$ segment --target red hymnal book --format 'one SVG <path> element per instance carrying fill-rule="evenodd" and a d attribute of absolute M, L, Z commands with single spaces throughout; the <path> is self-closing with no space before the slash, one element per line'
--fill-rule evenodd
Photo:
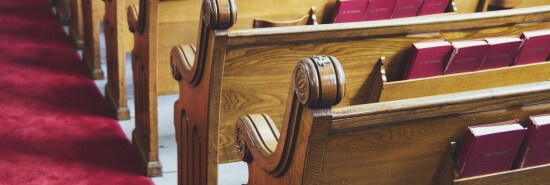
<path fill-rule="evenodd" d="M 494 124 L 468 127 L 468 131 L 464 138 L 462 145 L 458 154 L 457 163 L 457 167 L 460 178 L 463 178 L 492 173 L 510 170 L 516 157 L 517 153 L 524 138 L 527 130 L 520 125 L 517 120 L 513 120 Z"/>
<path fill-rule="evenodd" d="M 518 154 L 518 160 L 516 160 L 516 167 L 520 168 L 546 164 L 550 164 L 550 114 L 545 115 L 532 116 L 530 117 L 531 121 L 527 126 L 528 130 L 524 142 L 520 151 Z"/>
<path fill-rule="evenodd" d="M 547 58 L 550 52 L 550 30 L 541 30 L 537 31 L 531 31 L 525 32 L 520 36 L 524 41 L 523 45 L 522 45 L 519 53 L 518 54 L 514 65 L 520 65 L 533 63 L 546 61 Z"/>
<path fill-rule="evenodd" d="M 419 10 L 417 15 L 419 16 L 424 15 L 428 15 L 444 13 L 446 9 L 449 2 L 449 0 L 423 0 L 422 4 Z"/>
<path fill-rule="evenodd" d="M 392 18 L 396 18 L 413 17 L 417 14 L 419 9 L 422 2 L 422 0 L 397 0 L 392 16 Z"/>
<path fill-rule="evenodd" d="M 488 38 L 484 40 L 489 44 L 489 49 L 480 67 L 480 70 L 490 69 L 510 66 L 514 60 L 519 48 L 523 42 L 520 38 L 514 37 L 499 37 L 495 38 Z"/>
<path fill-rule="evenodd" d="M 478 70 L 481 64 L 487 53 L 489 46 L 486 41 L 480 40 L 473 40 L 469 41 L 462 41 L 452 42 L 453 47 L 453 51 L 445 69 L 443 74 L 452 74 L 466 72 L 474 71 Z"/>
<path fill-rule="evenodd" d="M 392 15 L 394 8 L 395 8 L 396 0 L 369 0 L 364 19 L 365 21 L 380 20 L 390 19 Z"/>
<path fill-rule="evenodd" d="M 338 0 L 335 7 L 336 7 L 334 12 L 333 13 L 333 22 L 335 23 L 354 22 L 363 21 L 369 1 L 370 0 Z"/>
<path fill-rule="evenodd" d="M 424 42 L 414 43 L 411 49 L 407 63 L 404 76 L 405 79 L 412 79 L 443 75 L 443 69 L 451 51 L 452 46 L 449 42 L 445 41 L 438 41 L 436 42 Z"/>

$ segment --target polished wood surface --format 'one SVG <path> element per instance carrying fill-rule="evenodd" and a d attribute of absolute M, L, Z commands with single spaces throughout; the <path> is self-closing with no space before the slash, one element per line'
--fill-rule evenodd
<path fill-rule="evenodd" d="M 70 15 L 69 24 L 69 35 L 73 42 L 73 43 L 77 49 L 82 49 L 84 44 L 84 40 L 83 35 L 84 34 L 83 27 L 83 17 L 82 4 L 82 0 L 70 0 L 70 4 L 69 17 Z"/>
<path fill-rule="evenodd" d="M 80 0 L 81 4 L 80 8 L 82 13 L 84 45 L 82 53 L 84 62 L 88 68 L 90 72 L 93 79 L 96 80 L 104 79 L 104 73 L 101 67 L 100 61 L 101 61 L 99 41 L 100 37 L 100 28 L 99 28 L 101 19 L 103 18 L 105 13 L 105 9 L 104 2 L 100 0 Z"/>
<path fill-rule="evenodd" d="M 245 29 L 235 29 L 238 23 L 228 31 L 216 30 L 214 35 L 209 40 L 210 46 L 206 51 L 197 45 L 196 56 L 203 55 L 207 59 L 204 64 L 181 56 L 195 56 L 195 53 L 185 52 L 188 48 L 174 49 L 172 62 L 178 65 L 175 77 L 180 80 L 180 98 L 175 108 L 178 141 L 188 137 L 183 135 L 190 134 L 180 129 L 191 119 L 193 124 L 207 125 L 209 131 L 208 140 L 208 182 L 215 182 L 217 168 L 217 164 L 236 160 L 235 145 L 234 120 L 243 115 L 255 112 L 262 112 L 268 114 L 279 129 L 283 119 L 284 107 L 288 93 L 286 87 L 290 81 L 291 72 L 297 61 L 305 56 L 325 54 L 336 56 L 342 63 L 348 78 L 346 89 L 347 95 L 337 107 L 378 102 L 382 84 L 378 59 L 386 55 L 386 77 L 390 80 L 400 80 L 406 53 L 412 43 L 429 39 L 446 37 L 452 40 L 469 39 L 509 35 L 519 35 L 522 31 L 548 28 L 550 17 L 550 6 L 541 7 L 469 14 L 460 14 L 440 16 L 429 16 L 380 21 L 309 26 L 299 26 L 279 28 Z M 195 64 L 207 66 L 201 80 L 208 78 L 209 87 L 196 87 L 184 79 L 184 69 L 192 68 Z M 181 115 L 183 111 L 181 104 L 190 104 L 198 106 L 186 105 L 185 112 L 200 112 L 207 115 L 202 118 L 192 118 L 182 119 Z M 208 100 L 197 98 L 198 94 L 208 94 Z M 189 146 L 180 143 L 179 148 Z M 466 88 L 459 91 L 471 90 Z"/>
<path fill-rule="evenodd" d="M 266 113 L 259 118 L 254 115 L 247 115 L 238 119 L 236 128 L 237 152 L 243 161 L 247 162 L 250 174 L 248 184 L 410 184 L 440 184 L 442 167 L 448 160 L 449 141 L 456 141 L 462 138 L 468 126 L 485 124 L 514 119 L 518 119 L 523 123 L 529 120 L 529 116 L 550 112 L 550 81 L 519 85 L 395 101 L 331 108 L 330 103 L 325 106 L 310 106 L 306 104 L 287 104 L 281 133 L 278 137 L 268 137 L 270 133 L 279 133 L 277 128 L 269 127 L 271 119 Z M 296 83 L 301 75 L 296 75 L 292 78 L 289 99 L 296 97 L 316 97 L 310 93 L 303 95 L 303 87 L 324 87 L 314 83 L 342 84 L 329 81 L 337 78 L 323 78 L 323 72 L 316 75 L 307 75 L 310 79 L 303 83 Z M 500 182 L 508 178 L 513 180 L 511 184 L 522 184 L 530 175 L 537 175 L 534 179 L 545 180 L 544 170 L 522 174 L 524 169 L 497 177 L 480 179 L 479 183 Z M 282 166 L 281 173 L 274 173 L 269 167 L 275 154 L 290 150 L 292 161 L 275 160 L 278 166 Z M 294 143 L 279 138 L 297 136 Z M 289 128 L 298 128 L 293 132 L 284 132 Z M 350 79 L 346 74 L 346 85 Z M 300 114 L 289 114 L 295 110 Z M 272 144 L 263 145 L 261 141 Z M 538 184 L 542 181 L 530 181 Z"/>
<path fill-rule="evenodd" d="M 140 2 L 137 0 L 109 0 L 105 2 L 105 15 L 103 19 L 103 23 L 105 38 L 107 73 L 107 83 L 105 86 L 106 98 L 115 111 L 117 119 L 122 120 L 130 119 L 130 112 L 127 103 L 126 70 L 126 59 L 127 53 L 133 49 L 134 45 L 133 35 L 129 29 L 127 14 L 127 8 L 131 5 L 136 5 Z"/>
<path fill-rule="evenodd" d="M 136 113 L 136 125 L 133 137 L 135 141 L 142 141 L 134 144 L 139 150 L 142 161 L 146 164 L 149 176 L 158 176 L 162 175 L 161 167 L 158 154 L 158 122 L 157 99 L 159 95 L 174 93 L 177 91 L 177 84 L 172 78 L 170 74 L 169 55 L 171 47 L 178 44 L 195 42 L 198 31 L 196 27 L 200 11 L 182 11 L 182 7 L 188 7 L 192 10 L 200 8 L 200 1 L 196 0 L 166 1 L 152 0 L 153 1 L 143 0 L 136 5 L 132 5 L 127 8 L 128 23 L 134 37 L 134 48 L 132 52 L 132 67 Z M 118 94 L 119 97 L 124 94 Z M 120 100 L 111 100 L 117 102 Z M 189 14 L 195 12 L 197 14 Z M 117 98 L 113 96 L 112 99 Z"/>

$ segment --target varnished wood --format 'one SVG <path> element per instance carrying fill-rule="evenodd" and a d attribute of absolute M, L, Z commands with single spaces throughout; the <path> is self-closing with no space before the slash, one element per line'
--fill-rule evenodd
<path fill-rule="evenodd" d="M 104 73 L 101 67 L 101 61 L 99 41 L 100 33 L 100 20 L 104 17 L 105 9 L 104 2 L 100 0 L 78 0 L 81 1 L 81 5 L 79 8 L 82 13 L 82 20 L 84 43 L 82 54 L 83 56 L 83 60 L 90 72 L 93 79 L 96 80 L 104 79 Z"/>
<path fill-rule="evenodd" d="M 140 2 L 137 0 L 107 0 L 105 3 L 105 16 L 103 20 L 103 24 L 105 37 L 106 62 L 107 66 L 107 83 L 105 86 L 106 98 L 116 113 L 117 119 L 122 120 L 130 119 L 130 112 L 127 105 L 126 60 L 126 54 L 132 50 L 134 46 L 133 36 L 129 30 L 127 11 L 128 6 L 136 5 Z"/>
<path fill-rule="evenodd" d="M 316 8 L 312 7 L 309 13 L 295 20 L 276 21 L 260 19 L 254 19 L 253 24 L 253 28 L 257 28 L 276 27 L 295 26 L 302 25 L 306 25 L 311 22 L 311 25 L 318 25 L 317 19 L 315 14 Z"/>
<path fill-rule="evenodd" d="M 507 86 L 544 81 L 550 79 L 550 62 L 544 62 L 527 65 L 515 66 L 457 74 L 439 76 L 413 80 L 403 80 L 391 82 L 386 81 L 374 83 L 381 83 L 382 89 L 379 101 L 387 101 L 396 100 L 426 96 L 459 92 L 489 88 Z M 525 75 L 526 71 L 531 75 Z"/>
<path fill-rule="evenodd" d="M 71 38 L 75 47 L 78 49 L 82 49 L 84 44 L 84 40 L 83 21 L 82 0 L 70 0 L 70 9 L 69 18 L 70 16 L 69 23 L 69 35 Z"/>
<path fill-rule="evenodd" d="M 262 166 L 269 164 L 265 160 L 272 156 L 263 154 L 257 139 L 266 134 L 266 127 L 255 127 L 267 123 L 261 119 L 254 119 L 250 122 L 244 121 L 242 117 L 236 126 L 239 156 L 249 165 L 249 184 L 410 184 L 441 184 L 440 173 L 443 169 L 444 163 L 448 163 L 448 141 L 461 140 L 468 126 L 485 124 L 514 119 L 518 119 L 523 123 L 529 120 L 528 116 L 550 112 L 550 81 L 527 84 L 411 99 L 351 106 L 331 109 L 327 107 L 304 107 L 301 113 L 289 117 L 288 111 L 301 108 L 301 105 L 287 104 L 283 128 L 297 127 L 298 138 L 296 143 L 278 144 L 272 153 L 288 150 L 295 152 L 289 157 L 293 159 L 288 165 L 284 173 L 274 174 Z M 523 184 L 528 181 L 532 184 L 541 184 L 548 180 L 544 173 L 549 169 L 545 166 L 535 169 L 516 170 L 472 179 L 459 179 L 455 183 L 506 184 Z M 329 114 L 316 115 L 314 112 L 324 112 Z M 286 132 L 281 132 L 280 138 L 285 137 Z M 291 123 L 287 119 L 300 121 Z"/>
<path fill-rule="evenodd" d="M 469 39 L 509 35 L 519 35 L 522 31 L 548 28 L 550 17 L 550 5 L 545 7 L 467 14 L 461 14 L 441 16 L 428 16 L 421 18 L 409 18 L 381 21 L 321 25 L 313 26 L 297 26 L 281 28 L 247 29 L 236 29 L 239 23 L 228 30 L 217 30 L 208 39 L 211 46 L 206 49 L 197 46 L 196 55 L 179 49 L 173 50 L 173 66 L 180 66 L 168 74 L 174 74 L 180 85 L 180 97 L 175 107 L 175 121 L 180 153 L 185 153 L 182 148 L 190 145 L 181 144 L 187 137 L 184 125 L 191 123 L 195 125 L 208 125 L 208 182 L 216 182 L 217 164 L 236 160 L 235 145 L 234 120 L 243 115 L 255 112 L 263 112 L 270 116 L 279 129 L 283 119 L 284 107 L 288 94 L 286 87 L 290 81 L 291 72 L 297 61 L 305 56 L 326 54 L 338 57 L 347 73 L 346 96 L 337 107 L 377 102 L 376 93 L 380 94 L 382 81 L 377 60 L 382 56 L 386 56 L 386 80 L 400 80 L 406 54 L 412 43 L 429 39 L 447 37 L 454 40 Z M 199 87 L 194 86 L 193 78 L 185 77 L 185 66 L 206 65 Z M 199 64 L 194 60 L 200 55 L 206 55 L 204 64 Z M 185 52 L 187 56 L 195 56 L 192 60 L 183 58 Z M 187 107 L 182 109 L 184 102 Z M 189 112 L 195 112 L 191 117 Z M 181 115 L 187 115 L 185 120 Z"/>

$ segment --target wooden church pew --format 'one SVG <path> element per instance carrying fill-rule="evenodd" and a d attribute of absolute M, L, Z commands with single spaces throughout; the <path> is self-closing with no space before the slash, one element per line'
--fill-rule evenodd
<path fill-rule="evenodd" d="M 83 37 L 84 32 L 83 29 L 83 19 L 82 4 L 82 0 L 70 0 L 69 6 L 70 10 L 69 17 L 70 17 L 69 22 L 69 35 L 74 45 L 77 49 L 82 49 L 83 47 L 84 42 Z"/>
<path fill-rule="evenodd" d="M 322 62 L 318 60 L 305 59 L 299 63 L 294 71 L 288 95 L 282 127 L 278 129 L 270 118 L 269 114 L 252 114 L 241 117 L 237 122 L 236 129 L 237 150 L 241 159 L 249 164 L 249 185 L 267 184 L 435 184 L 490 184 L 540 184 L 550 181 L 550 176 L 545 174 L 550 170 L 550 164 L 528 169 L 513 170 L 499 174 L 461 179 L 442 174 L 448 168 L 443 168 L 450 158 L 446 155 L 451 141 L 461 142 L 468 126 L 486 124 L 516 119 L 523 123 L 529 120 L 529 116 L 550 112 L 550 81 L 545 81 L 504 87 L 402 100 L 334 108 L 340 101 L 345 101 L 344 92 L 351 79 L 345 75 L 339 63 L 334 61 Z"/>
<path fill-rule="evenodd" d="M 90 72 L 93 79 L 96 80 L 104 79 L 104 74 L 101 68 L 100 61 L 101 61 L 100 52 L 99 40 L 100 34 L 100 20 L 104 17 L 105 13 L 105 9 L 104 2 L 100 0 L 79 0 L 81 3 L 80 9 L 82 12 L 82 21 L 84 42 L 83 51 L 83 60 Z"/>
<path fill-rule="evenodd" d="M 405 66 L 405 57 L 412 43 L 430 39 L 447 37 L 451 40 L 474 39 L 507 35 L 518 35 L 527 30 L 538 30 L 550 27 L 550 6 L 492 12 L 441 16 L 431 16 L 421 19 L 411 18 L 382 21 L 294 27 L 238 30 L 228 30 L 231 26 L 232 13 L 221 14 L 224 24 L 202 23 L 201 41 L 196 48 L 184 45 L 175 47 L 172 52 L 172 73 L 180 86 L 180 98 L 175 104 L 175 124 L 180 156 L 179 166 L 180 180 L 193 178 L 202 182 L 215 183 L 217 175 L 217 164 L 235 161 L 234 120 L 242 115 L 254 112 L 263 112 L 269 114 L 276 123 L 281 123 L 286 97 L 287 86 L 290 81 L 290 72 L 298 60 L 305 56 L 325 54 L 338 57 L 350 78 L 346 91 L 348 95 L 338 106 L 345 106 L 378 102 L 382 93 L 380 88 L 384 85 L 381 74 L 380 57 L 385 56 L 386 70 L 385 76 L 390 80 L 400 80 L 400 72 Z M 203 158 L 193 158 L 186 153 L 199 150 Z M 187 161 L 201 161 L 200 165 L 188 169 Z M 197 142 L 199 137 L 202 144 L 195 143 L 192 150 L 193 142 Z M 210 17 L 219 17 L 216 13 Z M 459 91 L 471 90 L 466 88 Z"/>
<path fill-rule="evenodd" d="M 170 74 L 170 49 L 176 45 L 186 43 L 193 43 L 197 41 L 199 19 L 202 1 L 198 0 L 172 1 L 140 1 L 139 7 L 135 5 L 128 7 L 128 20 L 131 29 L 134 34 L 134 49 L 132 53 L 132 69 L 134 81 L 136 108 L 136 129 L 133 136 L 134 142 L 141 154 L 142 159 L 148 165 L 148 175 L 153 176 L 160 175 L 161 166 L 158 160 L 157 126 L 158 119 L 157 106 L 157 99 L 158 95 L 174 94 L 178 92 L 178 85 L 172 78 Z M 276 2 L 267 0 L 247 2 L 242 0 L 243 5 L 240 9 L 243 13 L 239 15 L 240 23 L 235 25 L 235 29 L 247 29 L 253 27 L 253 20 L 258 18 L 273 21 L 293 20 L 309 13 L 314 5 L 317 12 L 328 11 L 334 3 L 328 0 L 321 1 L 313 0 Z M 257 7 L 271 7 L 263 11 L 257 11 Z M 323 21 L 325 17 L 316 17 L 319 22 Z M 282 4 L 291 4 L 294 6 L 279 6 Z"/>
<path fill-rule="evenodd" d="M 113 1 L 105 1 L 105 15 L 103 24 L 104 28 L 105 40 L 107 71 L 107 83 L 105 86 L 106 98 L 115 112 L 117 119 L 122 120 L 130 119 L 130 114 L 127 103 L 126 74 L 126 53 L 132 50 L 134 46 L 133 34 L 129 30 L 127 15 L 127 6 L 139 4 L 139 0 L 115 0 Z"/>

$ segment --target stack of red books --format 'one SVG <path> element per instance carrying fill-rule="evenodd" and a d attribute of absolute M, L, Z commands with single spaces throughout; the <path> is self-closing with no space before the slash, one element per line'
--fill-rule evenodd
<path fill-rule="evenodd" d="M 485 125 L 469 127 L 461 146 L 456 161 L 457 170 L 460 178 L 464 178 L 481 175 L 505 171 L 515 168 L 522 168 L 535 166 L 539 165 L 550 164 L 550 114 L 531 116 L 525 128 L 518 123 L 518 120 L 514 120 Z"/>
<path fill-rule="evenodd" d="M 333 13 L 333 23 L 355 22 L 362 21 L 382 20 L 396 18 L 411 17 L 419 15 L 427 15 L 444 13 L 449 1 L 450 0 L 338 0 Z"/>
<path fill-rule="evenodd" d="M 429 77 L 441 75 L 461 73 L 505 67 L 512 65 L 521 65 L 542 62 L 546 61 L 550 53 L 550 30 L 541 30 L 524 32 L 520 38 L 514 37 L 507 37 L 487 38 L 482 40 L 457 41 L 450 43 L 446 43 L 446 41 L 422 42 L 413 44 L 408 59 L 404 75 L 404 79 L 412 79 Z M 429 59 L 431 61 L 442 61 L 437 64 L 425 61 Z"/>

